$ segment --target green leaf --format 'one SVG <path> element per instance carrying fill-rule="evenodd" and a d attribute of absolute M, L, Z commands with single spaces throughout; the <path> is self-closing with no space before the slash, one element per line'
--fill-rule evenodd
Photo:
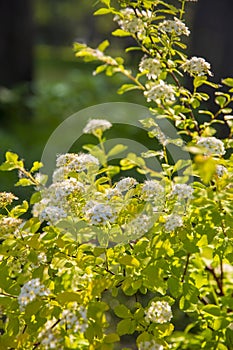
<path fill-rule="evenodd" d="M 18 217 L 27 212 L 27 211 L 29 207 L 28 202 L 24 200 L 22 204 L 15 207 L 11 210 L 11 215 L 15 217 Z"/>
<path fill-rule="evenodd" d="M 122 144 L 118 144 L 116 145 L 108 152 L 107 156 L 108 158 L 116 155 L 126 150 L 128 147 Z"/>
<path fill-rule="evenodd" d="M 36 184 L 31 180 L 27 178 L 22 178 L 17 182 L 16 182 L 15 186 L 18 186 L 16 187 L 20 186 L 24 187 L 34 185 Z"/>
<path fill-rule="evenodd" d="M 108 66 L 105 64 L 103 65 L 98 66 L 95 70 L 94 72 L 94 76 L 95 75 L 99 74 L 105 71 Z"/>
<path fill-rule="evenodd" d="M 233 87 L 233 78 L 224 78 L 226 79 L 222 79 L 222 83 L 230 87 Z"/>
<path fill-rule="evenodd" d="M 215 99 L 216 104 L 217 104 L 222 108 L 225 104 L 227 100 L 225 96 L 217 96 Z"/>
<path fill-rule="evenodd" d="M 209 305 L 206 305 L 201 309 L 205 312 L 213 316 L 220 316 L 221 314 L 220 307 L 216 305 L 212 304 L 207 304 Z"/>
<path fill-rule="evenodd" d="M 133 334 L 135 330 L 135 326 L 134 326 L 132 321 L 129 319 L 123 319 L 125 320 L 121 320 L 117 325 L 117 333 L 121 336 L 127 334 Z"/>
<path fill-rule="evenodd" d="M 119 305 L 117 305 L 114 309 L 114 313 L 120 318 L 130 318 L 132 315 L 130 311 L 125 305 L 121 304 Z"/>
<path fill-rule="evenodd" d="M 134 267 L 138 267 L 140 266 L 140 262 L 134 257 L 130 255 L 126 255 L 124 256 L 123 256 L 118 259 L 119 263 L 125 265 Z"/>
<path fill-rule="evenodd" d="M 216 163 L 214 159 L 210 157 L 208 157 L 208 158 L 201 155 L 197 155 L 194 159 L 198 169 L 200 175 L 202 179 L 205 184 L 208 184 L 209 182 L 212 178 L 216 171 Z"/>
<path fill-rule="evenodd" d="M 19 331 L 19 318 L 14 316 L 10 316 L 8 320 L 7 329 L 6 328 L 7 333 L 11 335 L 14 334 L 12 335 L 17 335 L 17 334 Z"/>
<path fill-rule="evenodd" d="M 206 82 L 207 78 L 208 77 L 202 76 L 196 76 L 193 81 L 193 84 L 195 88 L 197 88 L 204 84 Z"/>
<path fill-rule="evenodd" d="M 105 50 L 110 44 L 108 40 L 103 41 L 100 45 L 99 43 L 98 50 L 100 50 L 102 52 L 106 51 Z"/>
<path fill-rule="evenodd" d="M 101 8 L 94 12 L 94 15 L 103 15 L 108 14 L 114 12 L 114 9 L 112 8 Z"/>
<path fill-rule="evenodd" d="M 110 1 L 112 0 L 101 0 L 99 1 L 108 7 L 110 6 Z"/>
<path fill-rule="evenodd" d="M 232 112 L 232 108 L 223 108 L 222 111 L 223 114 L 230 114 Z"/>
<path fill-rule="evenodd" d="M 71 302 L 75 302 L 75 301 L 80 303 L 81 302 L 81 298 L 80 293 L 73 292 L 69 292 L 65 291 L 60 293 L 56 296 L 56 299 L 60 304 L 65 305 L 67 303 Z"/>
<path fill-rule="evenodd" d="M 174 276 L 173 276 L 168 279 L 168 287 L 170 292 L 172 296 L 176 298 L 179 297 L 182 292 L 181 290 L 181 286 L 180 282 L 178 278 Z"/>
<path fill-rule="evenodd" d="M 56 237 L 57 237 L 59 231 L 57 231 L 59 230 L 52 227 L 46 227 L 48 228 L 44 228 L 44 231 L 48 233 L 44 236 L 42 238 L 43 241 L 48 241 L 52 240 Z"/>
<path fill-rule="evenodd" d="M 128 32 L 121 29 L 117 29 L 111 33 L 113 34 L 111 35 L 116 36 L 123 37 L 127 36 L 131 36 L 132 35 Z"/>
<path fill-rule="evenodd" d="M 10 152 L 6 152 L 5 157 L 6 157 L 6 161 L 1 165 L 0 166 L 0 170 L 3 171 L 10 171 L 14 169 L 23 168 L 24 166 L 24 165 L 23 161 L 19 161 L 18 159 L 18 155 L 14 153 Z"/>
<path fill-rule="evenodd" d="M 118 334 L 114 333 L 111 333 L 107 335 L 104 337 L 104 342 L 107 343 L 114 343 L 120 341 L 120 338 Z"/>
<path fill-rule="evenodd" d="M 225 337 L 226 335 L 226 345 L 228 346 L 229 350 L 232 350 L 233 348 L 233 329 L 230 327 L 229 326 L 226 330 Z"/>
<path fill-rule="evenodd" d="M 182 169 L 190 165 L 191 163 L 191 161 L 189 160 L 185 160 L 181 159 L 177 161 L 173 168 L 173 173 Z"/>
<path fill-rule="evenodd" d="M 118 90 L 117 93 L 120 94 L 124 94 L 125 92 L 137 89 L 141 89 L 138 85 L 132 84 L 126 84 L 122 85 Z"/>
<path fill-rule="evenodd" d="M 33 165 L 31 169 L 30 170 L 31 173 L 33 173 L 37 171 L 42 167 L 43 167 L 43 163 L 41 162 L 36 161 L 32 163 L 34 164 Z"/>
<path fill-rule="evenodd" d="M 30 199 L 30 204 L 32 205 L 38 202 L 42 199 L 41 193 L 40 192 L 36 192 L 34 193 L 33 193 Z"/>

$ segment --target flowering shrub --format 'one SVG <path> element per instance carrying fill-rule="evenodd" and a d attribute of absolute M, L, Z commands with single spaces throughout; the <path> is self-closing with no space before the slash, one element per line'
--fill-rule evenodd
<path fill-rule="evenodd" d="M 183 19 L 186 0 L 179 0 L 175 6 L 166 1 L 155 0 L 123 1 L 100 0 L 103 6 L 96 11 L 96 15 L 112 14 L 115 22 L 119 27 L 112 34 L 120 37 L 131 36 L 137 44 L 125 51 L 140 50 L 142 54 L 135 73 L 125 67 L 122 57 L 113 58 L 104 52 L 108 45 L 106 41 L 95 50 L 84 44 L 75 43 L 76 56 L 89 60 L 99 60 L 102 64 L 96 68 L 95 74 L 105 72 L 108 76 L 119 72 L 132 81 L 119 88 L 119 94 L 135 88 L 143 93 L 149 105 L 150 116 L 140 120 L 142 127 L 147 129 L 149 137 L 154 140 L 155 147 L 139 155 L 132 152 L 120 157 L 126 146 L 118 144 L 107 151 L 105 146 L 106 134 L 115 125 L 101 116 L 88 121 L 82 132 L 96 138 L 96 144 L 85 145 L 82 152 L 58 154 L 51 181 L 40 170 L 42 162 L 35 162 L 30 170 L 25 169 L 23 161 L 14 153 L 6 152 L 6 160 L 0 167 L 2 171 L 18 171 L 20 176 L 16 186 L 32 186 L 34 190 L 29 204 L 25 199 L 21 204 L 13 205 L 19 199 L 12 193 L 0 192 L 0 272 L 1 349 L 126 349 L 154 350 L 173 349 L 232 349 L 233 339 L 232 283 L 233 279 L 233 191 L 232 187 L 233 171 L 232 140 L 233 125 L 230 104 L 233 99 L 233 78 L 224 78 L 221 83 L 230 88 L 228 92 L 216 91 L 221 87 L 207 79 L 212 75 L 210 65 L 202 58 L 187 58 L 182 38 L 190 33 Z M 214 136 L 219 114 L 223 116 L 229 128 L 229 138 L 220 140 Z M 207 84 L 215 90 L 216 113 L 205 109 L 205 102 L 210 97 L 200 89 Z M 187 153 L 191 156 L 173 160 L 170 145 Z M 178 138 L 174 138 L 161 127 L 161 119 L 177 130 Z M 184 86 L 184 73 L 192 78 L 193 86 L 190 91 Z M 152 168 L 148 162 L 156 158 L 161 166 L 160 172 Z M 110 162 L 116 156 L 119 164 Z"/>

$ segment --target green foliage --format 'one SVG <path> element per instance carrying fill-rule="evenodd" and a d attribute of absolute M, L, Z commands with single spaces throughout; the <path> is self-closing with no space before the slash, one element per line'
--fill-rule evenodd
<path fill-rule="evenodd" d="M 113 165 L 110 161 L 112 157 L 118 157 L 128 148 L 121 143 L 106 151 L 104 133 L 112 124 L 102 119 L 90 120 L 83 131 L 96 137 L 97 144 L 87 144 L 82 147 L 87 153 L 69 153 L 58 156 L 51 185 L 46 185 L 47 177 L 39 171 L 43 164 L 35 161 L 28 171 L 16 153 L 7 152 L 0 168 L 1 172 L 17 171 L 20 176 L 15 186 L 32 186 L 33 192 L 30 200 L 17 205 L 12 204 L 19 198 L 10 193 L 0 192 L 0 231 L 1 235 L 0 254 L 0 294 L 1 326 L 0 349 L 93 349 L 108 350 L 122 348 L 125 336 L 131 336 L 131 343 L 124 349 L 221 349 L 232 349 L 233 330 L 232 273 L 233 253 L 233 192 L 232 188 L 233 170 L 232 141 L 233 124 L 231 115 L 232 91 L 232 78 L 223 79 L 222 83 L 230 88 L 229 92 L 215 91 L 216 112 L 205 110 L 205 101 L 210 97 L 200 89 L 206 84 L 215 89 L 219 87 L 207 78 L 211 75 L 210 66 L 204 59 L 196 58 L 187 59 L 182 36 L 190 34 L 183 21 L 185 0 L 177 1 L 176 6 L 163 1 L 119 1 L 101 0 L 104 7 L 97 10 L 96 15 L 113 14 L 119 27 L 113 35 L 132 36 L 143 55 L 135 72 L 126 67 L 121 57 L 113 58 L 105 53 L 109 43 L 105 41 L 94 50 L 85 44 L 74 44 L 76 56 L 87 61 L 101 61 L 96 73 L 104 72 L 109 76 L 120 73 L 130 81 L 119 89 L 120 94 L 136 88 L 148 101 L 152 117 L 139 121 L 159 146 L 140 155 L 130 152 Z M 230 139 L 218 140 L 213 125 L 221 113 L 230 129 Z M 169 146 L 177 147 L 190 153 L 190 159 L 170 160 Z M 159 120 L 169 121 L 177 130 L 177 139 L 164 134 L 159 125 Z M 116 176 L 132 169 L 151 180 L 140 180 L 128 176 L 117 181 Z M 193 87 L 189 91 L 179 80 L 186 73 L 191 76 Z M 161 172 L 150 168 L 149 158 L 155 158 L 161 163 Z M 178 327 L 176 314 L 185 315 L 185 326 Z M 205 121 L 197 123 L 200 114 L 206 115 Z"/>

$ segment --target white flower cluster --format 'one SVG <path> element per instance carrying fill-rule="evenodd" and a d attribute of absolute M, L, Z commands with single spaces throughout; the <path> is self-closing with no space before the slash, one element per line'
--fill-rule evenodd
<path fill-rule="evenodd" d="M 152 322 L 161 324 L 169 322 L 173 316 L 172 313 L 171 306 L 165 301 L 159 301 L 155 302 L 153 300 L 150 306 L 145 312 L 145 319 L 147 323 Z"/>
<path fill-rule="evenodd" d="M 79 173 L 88 170 L 90 166 L 98 167 L 99 163 L 98 159 L 92 155 L 83 153 L 79 154 L 69 153 L 58 155 L 56 163 L 57 167 L 53 174 L 53 183 L 47 188 L 41 190 L 42 198 L 39 202 L 34 204 L 32 212 L 34 217 L 39 217 L 40 221 L 47 221 L 48 223 L 53 225 L 62 219 L 66 218 L 72 212 L 69 204 L 68 198 L 78 198 L 85 194 L 85 187 L 86 185 L 79 181 L 74 177 L 68 177 L 75 173 Z"/>
<path fill-rule="evenodd" d="M 149 229 L 153 226 L 153 222 L 152 217 L 146 214 L 139 214 L 136 218 L 130 221 L 127 224 L 123 226 L 124 230 L 127 235 L 130 235 L 131 239 L 136 239 L 139 237 L 140 237 L 149 231 Z"/>
<path fill-rule="evenodd" d="M 182 218 L 178 215 L 174 214 L 169 214 L 165 219 L 165 227 L 166 231 L 170 231 L 168 232 L 174 231 L 177 227 L 181 227 L 183 224 Z"/>
<path fill-rule="evenodd" d="M 18 233 L 19 231 L 20 226 L 22 223 L 24 221 L 18 218 L 10 217 L 3 216 L 5 217 L 0 218 L 0 234 L 4 235 L 5 234 L 9 235 L 7 234 Z"/>
<path fill-rule="evenodd" d="M 4 207 L 11 204 L 13 201 L 14 200 L 18 200 L 18 197 L 17 197 L 11 193 L 9 192 L 0 192 L 0 207 Z"/>
<path fill-rule="evenodd" d="M 210 70 L 211 67 L 209 63 L 205 61 L 205 59 L 201 57 L 195 57 L 195 56 L 190 59 L 187 59 L 181 66 L 181 67 L 184 71 L 185 72 L 189 73 L 192 76 L 202 76 L 206 74 L 211 75 L 212 75 L 211 71 Z"/>
<path fill-rule="evenodd" d="M 134 10 L 130 8 L 126 8 L 120 11 L 122 16 L 115 16 L 114 19 L 118 24 L 121 28 L 123 30 L 128 32 L 132 34 L 136 34 L 140 37 L 146 34 L 146 22 L 144 18 L 146 18 L 145 14 L 146 15 L 150 15 L 151 14 L 144 11 L 142 14 L 137 13 L 139 14 L 136 18 Z"/>
<path fill-rule="evenodd" d="M 63 346 L 61 344 L 61 338 L 58 333 L 56 329 L 55 327 L 54 329 L 54 323 L 55 325 L 57 321 L 55 318 L 52 320 L 48 320 L 44 326 L 44 329 L 38 334 L 38 338 L 40 343 L 40 347 L 41 347 L 45 350 L 55 349 L 56 350 L 63 350 Z"/>
<path fill-rule="evenodd" d="M 146 97 L 148 102 L 153 101 L 155 101 L 157 103 L 161 103 L 161 101 L 163 101 L 167 103 L 173 103 L 175 100 L 175 90 L 173 86 L 169 84 L 166 84 L 164 81 L 160 80 L 159 83 L 154 83 L 146 84 L 146 89 L 147 89 L 144 93 L 144 94 Z"/>
<path fill-rule="evenodd" d="M 89 134 L 94 134 L 99 130 L 103 132 L 104 131 L 112 127 L 112 125 L 109 121 L 102 119 L 93 119 L 89 121 L 83 130 L 84 133 Z"/>
<path fill-rule="evenodd" d="M 159 200 L 162 198 L 164 198 L 165 192 L 163 186 L 160 185 L 158 181 L 152 180 L 146 180 L 143 185 L 142 188 L 142 194 L 143 198 L 147 201 L 155 199 Z"/>
<path fill-rule="evenodd" d="M 39 213 L 39 217 L 40 221 L 47 221 L 49 225 L 50 223 L 51 225 L 55 224 L 62 219 L 67 217 L 68 213 L 62 208 L 57 206 L 49 205 L 48 205 Z M 32 212 L 35 213 L 35 211 Z"/>
<path fill-rule="evenodd" d="M 121 192 L 116 188 L 108 188 L 107 190 L 106 188 L 105 195 L 108 200 L 109 200 L 113 198 L 114 197 L 119 197 L 121 196 Z"/>
<path fill-rule="evenodd" d="M 71 177 L 71 178 L 55 183 L 50 186 L 48 191 L 55 196 L 54 197 L 54 198 L 57 203 L 58 200 L 58 202 L 63 200 L 68 196 L 73 193 L 83 193 L 84 191 L 84 185 L 76 179 Z"/>
<path fill-rule="evenodd" d="M 153 339 L 149 341 L 146 341 L 139 343 L 138 350 L 163 350 L 164 348 L 164 346 L 158 343 Z"/>
<path fill-rule="evenodd" d="M 90 154 L 80 153 L 79 154 L 67 153 L 68 154 L 63 154 L 57 157 L 56 165 L 59 169 L 61 167 L 65 167 L 65 169 L 63 168 L 64 173 L 65 172 L 72 172 L 70 171 L 77 172 L 85 171 L 87 170 L 89 166 L 99 166 L 99 160 L 95 157 Z"/>
<path fill-rule="evenodd" d="M 214 137 L 202 137 L 198 140 L 197 145 L 198 145 L 205 148 L 206 150 L 206 154 L 209 155 L 224 155 L 225 153 L 224 143 L 220 140 Z"/>
<path fill-rule="evenodd" d="M 227 170 L 226 167 L 225 167 L 221 165 L 217 165 L 216 168 L 216 173 L 218 177 L 221 177 L 225 174 L 227 174 Z"/>
<path fill-rule="evenodd" d="M 160 61 L 156 58 L 153 58 L 143 57 L 139 65 L 139 71 L 143 73 L 145 73 L 148 78 L 149 79 L 153 79 L 153 80 L 157 79 L 161 72 L 161 65 Z"/>
<path fill-rule="evenodd" d="M 184 35 L 189 36 L 190 32 L 188 28 L 182 21 L 175 17 L 174 20 L 164 20 L 163 22 L 159 23 L 158 29 L 162 32 L 167 33 L 175 34 L 178 36 Z"/>
<path fill-rule="evenodd" d="M 122 179 L 118 182 L 117 183 L 115 188 L 120 192 L 125 192 L 129 190 L 129 189 L 134 187 L 134 186 L 138 184 L 138 182 L 132 177 L 127 177 Z"/>
<path fill-rule="evenodd" d="M 84 216 L 89 220 L 92 225 L 106 225 L 107 223 L 111 223 L 115 221 L 116 217 L 116 213 L 115 209 L 111 206 L 105 203 L 101 203 L 93 201 L 89 201 L 84 208 Z"/>
<path fill-rule="evenodd" d="M 177 195 L 179 200 L 186 199 L 191 199 L 192 197 L 193 192 L 193 188 L 189 185 L 185 184 L 177 184 L 173 185 L 173 186 L 171 195 Z"/>
<path fill-rule="evenodd" d="M 88 326 L 87 311 L 84 307 L 80 306 L 79 311 L 78 310 L 79 318 L 76 313 L 74 313 L 67 309 L 63 310 L 61 317 L 60 325 L 63 325 L 63 323 L 66 327 L 66 329 L 71 329 L 76 333 L 78 332 L 83 333 L 85 332 Z"/>
<path fill-rule="evenodd" d="M 37 296 L 47 296 L 51 293 L 49 289 L 48 289 L 42 284 L 40 282 L 39 278 L 38 278 L 30 280 L 21 287 L 21 291 L 18 297 L 18 302 L 22 310 L 31 302 L 36 299 Z"/>

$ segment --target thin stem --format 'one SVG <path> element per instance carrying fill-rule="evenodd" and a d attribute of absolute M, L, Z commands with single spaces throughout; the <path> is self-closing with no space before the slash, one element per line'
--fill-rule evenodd
<path fill-rule="evenodd" d="M 190 253 L 188 253 L 187 256 L 186 262 L 184 270 L 181 281 L 183 284 L 184 280 L 184 279 L 186 275 L 188 268 L 190 257 Z"/>
<path fill-rule="evenodd" d="M 122 69 L 124 70 L 121 70 L 121 71 L 125 76 L 131 80 L 140 87 L 141 90 L 145 90 L 145 88 L 133 75 L 126 70 Z"/>
<path fill-rule="evenodd" d="M 222 283 L 221 278 L 218 277 L 215 272 L 213 268 L 206 266 L 205 269 L 209 272 L 210 272 L 217 284 L 218 288 L 220 292 L 220 296 L 223 296 L 224 295 Z"/>
<path fill-rule="evenodd" d="M 21 167 L 16 168 L 21 172 L 35 184 L 36 186 L 39 185 L 39 182 L 35 180 L 35 178 L 29 173 L 31 172 L 29 172 L 25 169 Z"/>
<path fill-rule="evenodd" d="M 182 20 L 182 18 L 185 13 L 185 4 L 186 0 L 182 0 L 182 5 L 181 6 L 179 19 Z"/>
<path fill-rule="evenodd" d="M 17 296 L 12 295 L 4 292 L 0 292 L 0 295 L 9 297 L 17 299 Z"/>

